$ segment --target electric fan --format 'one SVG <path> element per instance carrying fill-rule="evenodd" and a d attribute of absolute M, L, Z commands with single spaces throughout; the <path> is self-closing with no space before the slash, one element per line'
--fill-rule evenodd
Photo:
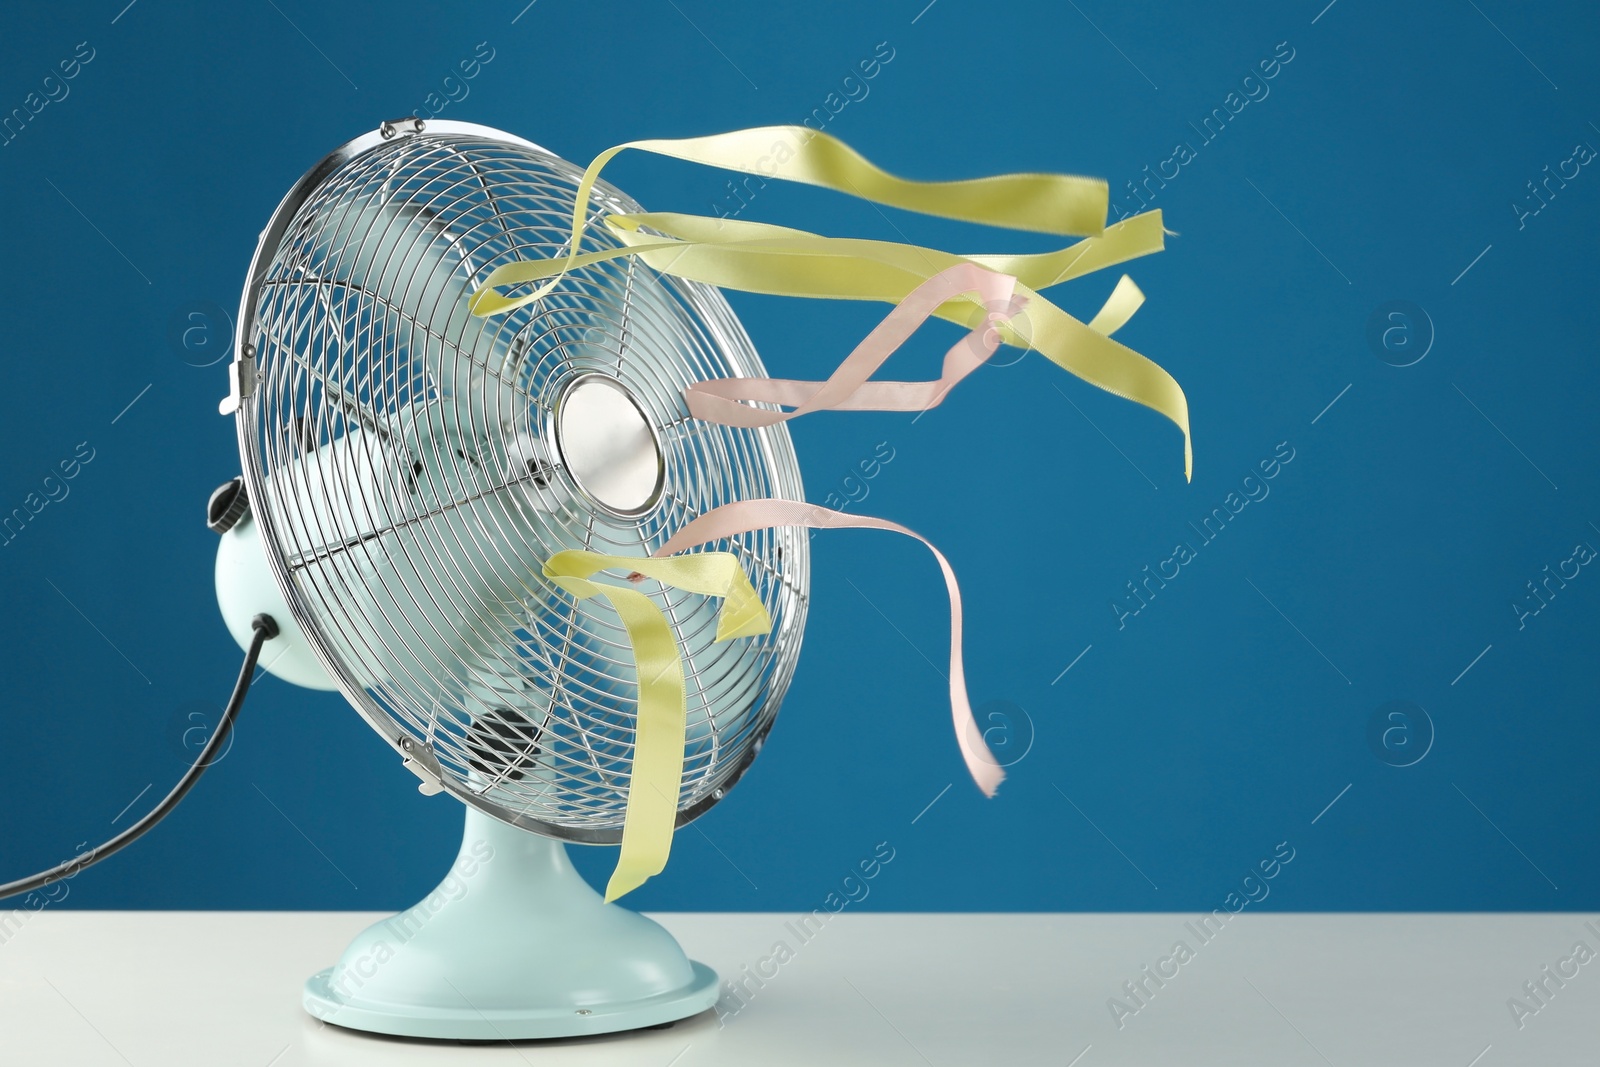
<path fill-rule="evenodd" d="M 973 719 L 964 682 L 960 594 L 950 562 L 919 534 L 894 522 L 805 504 L 786 421 L 814 410 L 928 410 L 1005 343 L 1031 348 L 1086 381 L 1167 415 L 1184 433 L 1186 475 L 1190 456 L 1187 399 L 1161 367 L 1110 339 L 1144 299 L 1126 275 L 1088 324 L 1074 319 L 1035 291 L 1162 248 L 1159 211 L 1105 225 L 1106 183 L 1070 175 L 1021 173 L 936 183 L 900 180 L 826 135 L 798 127 L 753 128 L 710 137 L 626 142 L 581 170 L 527 141 L 478 125 L 405 119 L 346 143 L 301 178 L 270 218 L 248 272 L 224 413 L 235 415 L 243 472 L 211 496 L 207 523 L 222 536 L 216 567 L 219 607 L 246 660 L 215 733 L 167 797 L 112 839 L 50 869 L 0 886 L 0 900 L 63 880 L 141 837 L 183 798 L 224 745 L 268 641 L 267 670 L 303 686 L 341 691 L 420 779 L 423 793 L 448 792 L 466 805 L 466 832 L 453 870 L 419 905 L 360 934 L 336 965 L 308 980 L 303 1003 L 314 1016 L 349 1027 L 405 1036 L 494 1040 L 582 1035 L 665 1024 L 715 1004 L 719 980 L 656 924 L 610 903 L 663 868 L 672 832 L 720 801 L 761 749 L 796 665 L 807 603 L 807 528 L 870 528 L 914 536 L 934 551 L 951 601 L 950 708 L 959 750 L 976 785 L 991 797 L 1004 775 Z M 794 164 L 780 176 L 931 215 L 1086 239 L 1052 253 L 964 256 L 893 242 L 829 238 L 788 228 L 667 213 L 651 215 L 596 176 L 607 160 L 629 147 L 736 170 L 766 148 Z M 896 306 L 823 383 L 770 378 L 714 285 L 795 296 L 882 300 Z M 969 327 L 934 382 L 867 381 L 920 323 L 935 316 Z M 564 842 L 622 844 L 604 900 L 568 864 Z M 590 580 L 602 569 L 624 575 L 639 588 Z"/>
<path fill-rule="evenodd" d="M 633 761 L 639 682 L 622 620 L 603 599 L 577 600 L 540 575 L 543 562 L 567 548 L 644 558 L 694 517 L 736 499 L 804 497 L 790 438 L 782 425 L 738 429 L 691 418 L 682 391 L 696 380 L 764 374 L 748 337 L 717 290 L 658 273 L 628 257 L 572 270 L 544 299 L 499 318 L 472 317 L 467 296 L 499 264 L 566 253 L 580 169 L 527 141 L 478 125 L 405 119 L 341 146 L 295 184 L 264 230 L 245 285 L 227 413 L 235 413 L 244 474 L 212 497 L 209 520 L 222 536 L 216 571 L 221 612 L 241 645 L 261 647 L 251 620 L 265 614 L 282 630 L 264 666 L 289 682 L 342 692 L 421 780 L 423 792 L 446 791 L 467 806 L 464 844 L 450 876 L 421 904 L 360 934 L 335 966 L 309 979 L 303 1001 L 311 1014 L 345 1027 L 426 1038 L 502 1039 L 583 1035 L 661 1024 L 708 1009 L 718 998 L 718 979 L 653 922 L 601 899 L 570 866 L 564 844 L 620 841 Z M 740 534 L 710 547 L 737 553 L 773 623 L 768 634 L 718 644 L 715 601 L 664 586 L 640 585 L 669 619 L 682 656 L 688 721 L 677 825 L 689 823 L 725 796 L 763 745 L 796 664 L 807 603 L 807 537 L 792 526 Z M 614 247 L 599 217 L 642 209 L 603 181 L 595 189 L 584 243 Z"/>

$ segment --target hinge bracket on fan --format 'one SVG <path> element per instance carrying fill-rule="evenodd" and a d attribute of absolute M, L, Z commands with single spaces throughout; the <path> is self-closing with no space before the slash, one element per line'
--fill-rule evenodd
<path fill-rule="evenodd" d="M 219 412 L 224 415 L 234 414 L 238 410 L 243 399 L 253 394 L 256 383 L 255 350 L 252 344 L 245 342 L 240 344 L 235 360 L 229 366 L 230 394 L 219 403 Z"/>
<path fill-rule="evenodd" d="M 387 120 L 381 123 L 378 131 L 383 140 L 390 140 L 397 136 L 403 136 L 421 133 L 425 127 L 423 122 L 418 116 L 408 116 L 401 119 Z"/>
<path fill-rule="evenodd" d="M 442 776 L 442 769 L 431 747 L 425 744 L 418 745 L 410 736 L 402 736 L 398 742 L 404 758 L 403 765 L 420 779 L 418 790 L 425 795 L 431 796 L 443 791 Z"/>

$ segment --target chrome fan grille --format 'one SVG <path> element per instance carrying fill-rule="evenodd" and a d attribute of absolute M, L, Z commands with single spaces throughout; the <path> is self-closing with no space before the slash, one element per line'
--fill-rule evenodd
<path fill-rule="evenodd" d="M 604 600 L 577 601 L 539 575 L 544 559 L 567 547 L 643 557 L 690 519 L 728 501 L 766 496 L 804 498 L 791 443 L 783 427 L 751 431 L 705 424 L 689 416 L 680 391 L 696 379 L 764 373 L 745 333 L 717 291 L 661 275 L 627 257 L 572 272 L 543 300 L 499 318 L 472 318 L 465 297 L 498 264 L 565 253 L 578 168 L 533 146 L 480 128 L 441 123 L 417 135 L 356 140 L 307 176 L 279 209 L 254 263 L 240 322 L 255 351 L 256 382 L 240 408 L 240 437 L 249 491 L 273 568 L 320 657 L 348 696 L 392 745 L 427 746 L 449 791 L 499 818 L 567 840 L 618 841 L 631 768 L 637 685 L 624 627 Z M 794 669 L 805 615 L 808 557 L 804 533 L 780 528 L 709 546 L 737 553 L 775 621 L 770 635 L 714 644 L 716 601 L 641 582 L 679 632 L 687 684 L 688 738 L 680 824 L 718 800 L 759 750 Z M 620 516 L 585 497 L 553 441 L 557 397 L 576 376 L 599 373 L 621 382 L 656 429 L 665 475 L 661 498 L 642 515 Z M 641 208 L 604 183 L 596 187 L 583 249 L 614 247 L 598 217 Z"/>

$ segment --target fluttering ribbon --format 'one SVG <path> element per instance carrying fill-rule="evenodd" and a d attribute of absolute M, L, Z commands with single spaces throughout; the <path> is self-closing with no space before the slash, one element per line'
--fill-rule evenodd
<path fill-rule="evenodd" d="M 543 567 L 545 577 L 580 599 L 602 596 L 610 602 L 625 626 L 633 650 L 638 686 L 634 749 L 625 808 L 620 854 L 604 895 L 608 902 L 619 898 L 665 868 L 670 850 L 683 774 L 686 727 L 686 697 L 682 661 L 675 632 L 654 600 L 637 589 L 592 581 L 593 576 L 604 570 L 619 570 L 635 576 L 648 577 L 673 588 L 723 598 L 717 621 L 716 642 L 767 633 L 772 620 L 733 553 L 712 551 L 679 555 L 669 559 L 625 557 L 580 550 L 567 550 L 554 554 Z"/>
<path fill-rule="evenodd" d="M 636 256 L 660 272 L 729 289 L 794 296 L 900 301 L 924 282 L 961 261 L 1017 277 L 1017 292 L 1028 301 L 1028 313 L 998 326 L 1002 342 L 1034 350 L 1093 385 L 1156 410 L 1174 422 L 1184 434 L 1186 479 L 1193 471 L 1186 397 L 1166 370 L 1109 337 L 1140 305 L 1136 287 L 1120 285 L 1090 325 L 1081 322 L 1038 295 L 1037 290 L 1162 248 L 1160 212 L 1145 213 L 1109 227 L 1104 224 L 1109 192 L 1102 180 L 1055 174 L 1012 174 L 950 182 L 913 182 L 884 172 L 830 136 L 802 127 L 764 127 L 708 137 L 630 142 L 596 156 L 578 183 L 570 244 L 565 256 L 506 264 L 494 270 L 472 296 L 470 307 L 479 316 L 506 312 L 550 293 L 566 271 L 623 256 Z M 602 223 L 622 247 L 581 252 L 581 237 L 593 184 L 606 162 L 628 147 L 727 169 L 747 169 L 757 158 L 772 159 L 773 169 L 762 176 L 817 185 L 883 204 L 959 220 L 1060 235 L 1084 235 L 1087 239 L 1053 252 L 1022 255 L 958 255 L 910 244 L 827 237 L 754 222 L 669 213 L 606 215 Z M 987 309 L 965 298 L 942 305 L 934 314 L 972 328 L 987 318 Z M 530 291 L 514 296 L 494 292 L 497 287 L 537 283 Z"/>
<path fill-rule="evenodd" d="M 904 180 L 878 168 L 835 137 L 803 126 L 766 126 L 692 138 L 635 140 L 599 153 L 586 169 L 576 189 L 570 254 L 576 255 L 592 189 L 603 167 L 624 150 L 633 149 L 723 169 L 747 171 L 760 160 L 772 159 L 774 170 L 764 175 L 847 193 L 873 202 L 935 216 L 1007 228 L 1067 236 L 1089 236 L 1103 231 L 1109 200 L 1108 184 L 1100 179 L 1054 174 L 1011 174 L 952 181 L 933 182 Z"/>
<path fill-rule="evenodd" d="M 1022 310 L 1023 299 L 1014 295 L 1015 279 L 967 261 L 947 268 L 908 294 L 840 365 L 825 383 L 763 378 L 730 378 L 696 382 L 683 391 L 691 413 L 704 420 L 740 427 L 758 427 L 786 421 L 817 410 L 927 410 L 939 404 L 952 387 L 993 355 L 999 345 L 998 327 Z M 880 518 L 858 517 L 789 500 L 757 499 L 721 506 L 690 522 L 656 552 L 663 556 L 727 536 L 769 526 L 798 525 L 814 528 L 860 527 L 890 530 L 918 538 L 934 553 L 944 574 L 951 606 L 950 704 L 957 740 L 972 778 L 986 795 L 992 796 L 1004 776 L 974 721 L 966 691 L 961 653 L 962 612 L 958 582 L 947 560 L 931 542 L 902 526 Z M 892 382 L 867 380 L 943 303 L 957 296 L 977 297 L 988 310 L 987 318 L 947 352 L 939 380 L 921 382 Z M 1107 332 L 1116 328 L 1121 310 L 1113 299 L 1101 313 Z M 752 402 L 794 407 L 788 412 L 755 407 Z M 1122 298 L 1137 300 L 1137 288 L 1124 278 L 1133 295 Z"/>
<path fill-rule="evenodd" d="M 689 410 L 696 418 L 742 428 L 767 426 L 819 410 L 923 411 L 938 405 L 952 388 L 994 354 L 999 344 L 998 325 L 1014 316 L 1024 304 L 1014 296 L 1015 278 L 964 262 L 940 272 L 906 296 L 838 367 L 825 383 L 767 378 L 721 378 L 695 382 L 683 390 Z M 978 295 L 988 310 L 987 319 L 947 352 L 940 379 L 922 382 L 868 381 L 870 377 L 942 303 L 964 294 Z M 752 402 L 793 406 L 791 413 L 755 407 Z"/>
<path fill-rule="evenodd" d="M 610 601 L 625 626 L 634 655 L 638 684 L 635 743 L 620 854 L 605 894 L 610 902 L 664 869 L 669 854 L 683 772 L 686 722 L 683 668 L 676 635 L 655 602 L 638 590 L 591 581 L 600 570 L 624 570 L 631 581 L 653 578 L 672 587 L 725 598 L 718 616 L 717 641 L 769 632 L 772 621 L 733 553 L 724 552 L 678 553 L 733 534 L 780 525 L 885 529 L 918 538 L 933 552 L 945 576 L 952 611 L 951 706 L 958 742 L 969 770 L 985 795 L 993 795 L 1004 775 L 983 742 L 967 699 L 961 655 L 961 610 L 959 588 L 952 568 L 937 548 L 912 530 L 886 520 L 851 516 L 795 501 L 764 499 L 724 505 L 691 522 L 646 560 L 571 549 L 552 556 L 544 566 L 545 577 L 581 599 L 601 595 Z M 764 426 L 820 409 L 922 410 L 937 405 L 947 391 L 994 353 L 999 342 L 995 327 L 1022 308 L 1013 294 L 1015 279 L 968 262 L 944 270 L 911 293 L 876 327 L 826 383 L 763 379 L 721 379 L 692 386 L 684 392 L 693 415 L 734 426 Z M 927 382 L 867 382 L 867 378 L 943 303 L 959 295 L 977 296 L 989 310 L 986 322 L 949 350 L 941 379 Z M 789 404 L 797 409 L 789 414 L 752 407 L 742 401 Z"/>
<path fill-rule="evenodd" d="M 697 546 L 762 528 L 793 526 L 817 529 L 855 528 L 885 530 L 909 536 L 923 543 L 934 554 L 945 579 L 951 612 L 949 669 L 948 676 L 951 712 L 958 744 L 969 774 L 986 796 L 993 796 L 1006 775 L 984 741 L 971 710 L 966 687 L 962 651 L 962 607 L 959 587 L 953 568 L 936 546 L 915 531 L 886 519 L 852 515 L 803 502 L 774 498 L 764 498 L 730 502 L 705 513 L 688 522 L 652 554 L 656 557 L 669 557 Z"/>
<path fill-rule="evenodd" d="M 585 171 L 576 190 L 570 239 L 564 256 L 505 264 L 492 271 L 468 301 L 474 315 L 494 315 L 528 305 L 552 291 L 568 271 L 632 255 L 661 273 L 728 289 L 788 296 L 884 301 L 896 306 L 825 382 L 732 378 L 697 382 L 684 391 L 693 416 L 745 428 L 770 425 L 818 410 L 928 410 L 994 353 L 1000 342 L 1036 351 L 1082 380 L 1166 415 L 1184 434 L 1185 477 L 1193 472 L 1187 398 L 1166 370 L 1110 338 L 1141 306 L 1144 296 L 1126 275 L 1087 324 L 1040 296 L 1037 291 L 1163 249 L 1165 233 L 1158 210 L 1105 226 L 1109 190 L 1103 180 L 1056 174 L 1012 174 L 945 182 L 910 181 L 884 172 L 831 136 L 802 127 L 762 127 L 707 137 L 629 142 L 600 153 Z M 590 581 L 602 569 L 627 569 L 632 582 L 649 577 L 676 587 L 725 597 L 716 640 L 769 631 L 771 622 L 735 557 L 723 552 L 677 553 L 753 530 L 781 526 L 881 529 L 916 538 L 932 551 L 944 575 L 951 607 L 950 704 L 957 740 L 970 775 L 992 797 L 1005 776 L 973 718 L 964 680 L 960 588 L 949 562 L 930 541 L 901 524 L 784 499 L 753 499 L 726 504 L 691 520 L 646 560 L 580 551 L 560 552 L 545 565 L 546 576 L 580 598 L 604 595 L 618 611 L 633 646 L 639 681 L 635 750 L 619 861 L 606 890 L 611 901 L 663 869 L 669 851 L 683 771 L 686 715 L 682 664 L 674 632 L 652 600 L 636 590 Z M 905 243 L 829 237 L 763 223 L 662 212 L 606 215 L 600 221 L 618 246 L 585 252 L 581 246 L 592 189 L 605 163 L 630 148 L 726 169 L 747 170 L 757 158 L 775 165 L 761 176 L 811 184 L 926 215 L 1084 239 L 1045 253 L 961 255 Z M 967 326 L 969 333 L 947 352 L 940 379 L 920 382 L 869 381 L 870 376 L 930 316 Z M 533 284 L 515 296 L 495 290 Z"/>
<path fill-rule="evenodd" d="M 694 382 L 682 391 L 691 414 L 700 419 L 738 427 L 767 426 L 819 410 L 924 411 L 939 405 L 952 388 L 993 355 L 999 344 L 999 328 L 1013 320 L 1025 306 L 1025 298 L 1013 295 L 1016 278 L 991 272 L 973 263 L 960 263 L 941 272 L 911 292 L 868 334 L 825 382 L 764 378 L 715 378 Z M 987 318 L 947 351 L 939 380 L 912 382 L 866 380 L 932 315 L 940 304 L 958 294 L 976 294 L 989 310 Z M 1089 327 L 1107 335 L 1119 328 L 1142 302 L 1142 294 L 1126 275 Z M 754 402 L 795 407 L 791 413 L 753 407 Z"/>

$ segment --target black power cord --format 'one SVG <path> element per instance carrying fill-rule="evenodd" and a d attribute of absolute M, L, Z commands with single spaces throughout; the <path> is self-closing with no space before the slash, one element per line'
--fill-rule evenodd
<path fill-rule="evenodd" d="M 164 799 L 142 818 L 108 841 L 48 870 L 23 879 L 0 885 L 0 900 L 33 891 L 69 877 L 119 851 L 142 836 L 170 813 L 192 788 L 222 748 L 242 707 L 251 683 L 263 645 L 280 634 L 279 627 L 270 615 L 258 614 L 252 620 L 253 636 L 235 687 L 217 728 L 195 761 Z"/>

